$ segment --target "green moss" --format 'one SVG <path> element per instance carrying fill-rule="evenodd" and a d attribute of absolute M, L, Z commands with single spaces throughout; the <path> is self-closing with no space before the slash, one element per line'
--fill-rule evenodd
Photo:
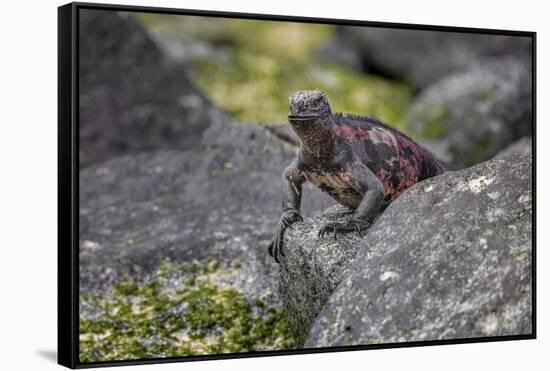
<path fill-rule="evenodd" d="M 465 166 L 472 166 L 478 163 L 486 158 L 490 144 L 490 138 L 487 137 L 476 140 L 472 145 L 471 149 L 466 153 L 462 155 Z"/>
<path fill-rule="evenodd" d="M 320 89 L 327 93 L 335 110 L 339 111 L 371 114 L 391 123 L 399 122 L 411 96 L 406 85 L 395 83 L 389 83 L 377 77 L 356 74 L 343 68 L 320 62 L 282 62 L 273 57 L 265 56 L 260 57 L 242 52 L 233 56 L 228 64 L 221 66 L 214 60 L 200 62 L 196 64 L 196 83 L 220 106 L 243 122 L 265 123 L 286 122 L 288 110 L 288 97 L 293 91 Z"/>
<path fill-rule="evenodd" d="M 138 292 L 139 288 L 137 284 L 133 282 L 129 281 L 124 281 L 119 283 L 119 284 L 115 286 L 115 292 L 120 295 L 126 295 L 124 296 L 132 295 L 136 295 Z"/>
<path fill-rule="evenodd" d="M 311 326 L 313 321 L 313 318 L 309 310 L 299 303 L 295 301 L 290 301 L 286 303 L 286 309 L 287 319 L 290 326 L 295 343 L 296 347 L 303 347 L 308 337 Z"/>
<path fill-rule="evenodd" d="M 91 295 L 81 295 L 81 300 L 100 314 L 98 318 L 80 320 L 80 361 L 85 362 L 146 358 L 151 357 L 164 357 L 232 352 L 245 352 L 262 350 L 287 349 L 293 346 L 294 342 L 283 313 L 258 299 L 250 303 L 242 293 L 234 289 L 220 286 L 209 279 L 209 275 L 218 274 L 219 265 L 216 260 L 206 264 L 194 263 L 175 264 L 165 261 L 160 266 L 156 276 L 145 284 L 127 280 L 114 285 L 111 297 L 107 298 Z M 178 269 L 192 273 L 192 280 L 188 280 L 182 289 L 168 289 L 163 287 L 162 280 Z"/>
<path fill-rule="evenodd" d="M 443 138 L 446 134 L 448 122 L 451 116 L 450 110 L 445 106 L 437 106 L 432 108 L 424 113 L 422 131 L 420 134 L 425 138 L 434 140 Z"/>
<path fill-rule="evenodd" d="M 408 85 L 374 76 L 360 73 L 318 58 L 314 52 L 330 41 L 336 31 L 334 26 L 324 25 L 248 20 L 215 19 L 200 17 L 179 17 L 160 15 L 140 15 L 140 19 L 151 31 L 164 38 L 174 39 L 187 43 L 196 43 L 209 46 L 213 50 L 210 54 L 194 57 L 187 67 L 191 77 L 201 90 L 226 111 L 245 123 L 282 123 L 287 121 L 288 97 L 294 91 L 308 89 L 322 89 L 327 93 L 335 110 L 373 115 L 393 125 L 399 125 L 411 99 L 412 91 Z"/>

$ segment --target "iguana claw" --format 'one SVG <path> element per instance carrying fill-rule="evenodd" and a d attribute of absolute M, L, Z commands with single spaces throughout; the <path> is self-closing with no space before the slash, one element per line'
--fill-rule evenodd
<path fill-rule="evenodd" d="M 280 220 L 274 237 L 270 243 L 268 249 L 269 255 L 273 257 L 277 263 L 280 263 L 279 255 L 285 256 L 283 248 L 284 233 L 287 228 L 292 228 L 292 224 L 298 221 L 303 221 L 303 219 L 299 212 L 294 210 L 284 211 Z"/>

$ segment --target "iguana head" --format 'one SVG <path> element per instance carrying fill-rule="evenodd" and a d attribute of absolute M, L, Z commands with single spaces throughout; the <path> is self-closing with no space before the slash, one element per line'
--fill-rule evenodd
<path fill-rule="evenodd" d="M 331 114 L 330 104 L 325 93 L 320 90 L 313 90 L 311 91 L 298 91 L 291 95 L 289 99 L 290 105 L 290 111 L 288 117 L 290 122 L 309 120 Z"/>

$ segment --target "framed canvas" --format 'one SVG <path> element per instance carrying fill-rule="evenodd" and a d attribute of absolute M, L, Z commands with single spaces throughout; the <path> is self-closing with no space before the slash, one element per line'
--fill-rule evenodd
<path fill-rule="evenodd" d="M 437 26 L 129 6 L 73 3 L 59 7 L 58 162 L 58 363 L 73 368 L 263 356 L 526 339 L 536 338 L 535 287 L 535 32 Z"/>

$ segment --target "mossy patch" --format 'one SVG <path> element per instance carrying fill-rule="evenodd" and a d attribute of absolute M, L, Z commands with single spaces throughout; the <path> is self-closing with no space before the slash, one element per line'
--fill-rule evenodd
<path fill-rule="evenodd" d="M 289 349 L 295 344 L 281 310 L 271 307 L 259 299 L 248 300 L 243 293 L 233 288 L 220 285 L 210 278 L 219 272 L 219 264 L 215 261 L 208 263 L 195 263 L 173 264 L 165 261 L 159 268 L 157 274 L 142 283 L 128 279 L 113 286 L 110 297 L 101 297 L 97 295 L 81 295 L 81 301 L 97 315 L 80 320 L 80 362 L 97 362 L 102 361 L 209 354 L 248 352 L 253 351 Z M 169 285 L 166 278 L 178 270 L 184 270 L 186 279 L 174 288 Z"/>
<path fill-rule="evenodd" d="M 286 312 L 287 316 L 293 336 L 295 340 L 295 344 L 299 347 L 303 347 L 307 339 L 312 324 L 309 311 L 309 308 L 306 307 L 297 302 L 291 301 L 286 303 Z"/>
<path fill-rule="evenodd" d="M 490 138 L 484 137 L 485 138 L 480 138 L 475 141 L 468 152 L 468 153 L 462 155 L 463 161 L 466 166 L 472 166 L 476 164 L 485 159 L 486 159 L 490 145 Z"/>
<path fill-rule="evenodd" d="M 198 17 L 186 17 L 140 14 L 139 19 L 159 38 L 175 40 L 186 45 L 197 45 L 209 51 L 192 57 L 187 66 L 191 79 L 216 103 L 243 123 L 282 123 L 287 121 L 288 97 L 293 91 L 320 88 L 327 93 L 335 111 L 339 111 L 374 115 L 390 124 L 399 126 L 413 92 L 407 84 L 357 72 L 317 57 L 316 51 L 332 39 L 335 32 L 335 26 L 299 23 Z"/>
<path fill-rule="evenodd" d="M 434 140 L 443 138 L 446 134 L 448 123 L 451 117 L 451 113 L 448 107 L 444 105 L 432 106 L 424 110 L 417 120 L 422 121 L 421 129 L 419 134 L 424 138 Z"/>

